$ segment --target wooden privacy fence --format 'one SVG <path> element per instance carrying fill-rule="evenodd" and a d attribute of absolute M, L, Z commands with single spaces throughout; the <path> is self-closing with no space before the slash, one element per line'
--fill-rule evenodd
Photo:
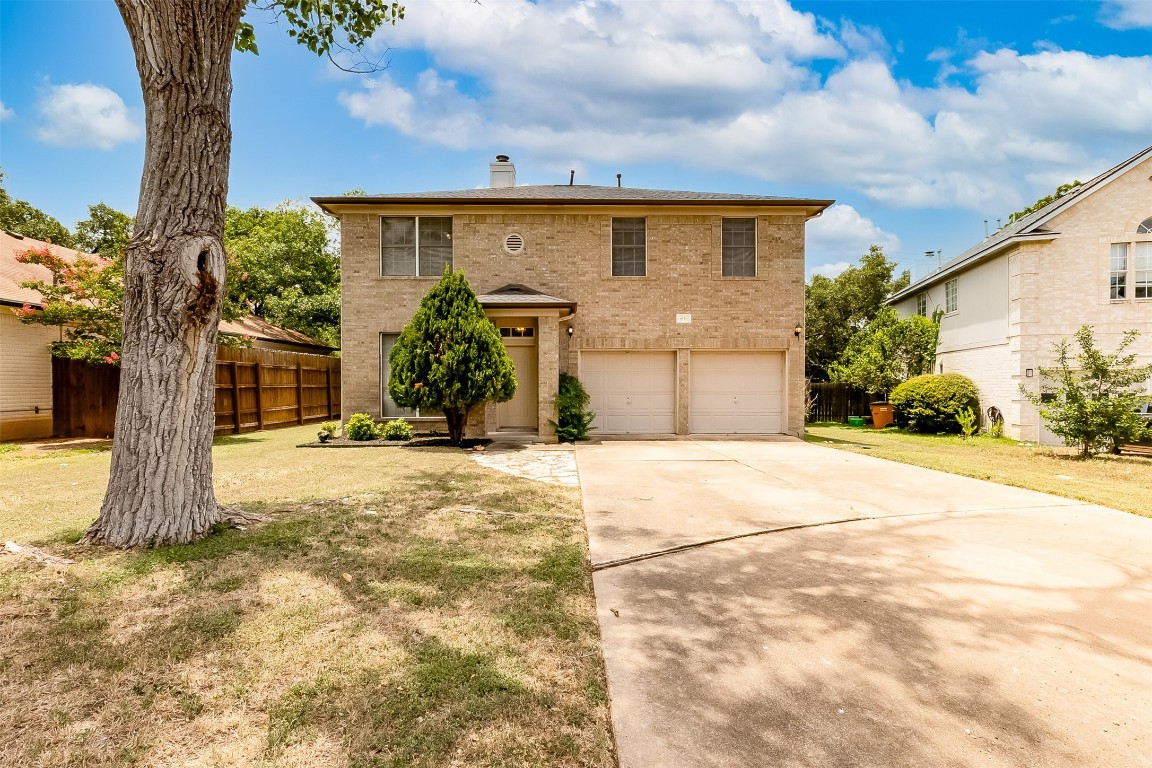
<path fill-rule="evenodd" d="M 340 358 L 261 349 L 219 348 L 217 357 L 216 406 L 216 434 L 230 434 L 299 425 L 340 418 Z"/>
<path fill-rule="evenodd" d="M 848 385 L 829 382 L 810 382 L 808 395 L 811 403 L 808 415 L 808 422 L 847 422 L 849 416 L 864 416 L 870 414 L 869 406 L 872 398 L 864 391 Z"/>
<path fill-rule="evenodd" d="M 258 348 L 242 349 L 221 347 L 217 351 L 215 407 L 215 434 L 220 435 L 286 427 L 340 418 L 340 358 Z M 64 358 L 53 358 L 53 435 L 60 437 L 110 437 L 114 430 L 120 371 L 118 366 L 89 364 Z"/>

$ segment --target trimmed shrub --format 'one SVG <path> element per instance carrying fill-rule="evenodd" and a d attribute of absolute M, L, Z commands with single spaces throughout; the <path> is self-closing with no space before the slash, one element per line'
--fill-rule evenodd
<path fill-rule="evenodd" d="M 365 441 L 380 438 L 380 428 L 368 413 L 357 413 L 350 417 L 344 428 L 345 437 L 350 440 L 357 441 Z"/>
<path fill-rule="evenodd" d="M 559 389 L 556 401 L 557 420 L 549 422 L 561 442 L 570 442 L 586 439 L 596 414 L 586 410 L 590 397 L 577 378 L 563 372 L 560 376 Z"/>
<path fill-rule="evenodd" d="M 889 401 L 896 409 L 897 425 L 914 432 L 931 433 L 959 433 L 961 429 L 960 415 L 966 407 L 976 413 L 979 407 L 979 392 L 972 380 L 960 374 L 947 373 L 943 374 L 926 374 L 912 378 L 896 387 L 891 393 Z"/>
<path fill-rule="evenodd" d="M 414 432 L 412 425 L 402 418 L 386 422 L 382 427 L 380 432 L 382 437 L 387 440 L 407 441 L 412 439 Z"/>

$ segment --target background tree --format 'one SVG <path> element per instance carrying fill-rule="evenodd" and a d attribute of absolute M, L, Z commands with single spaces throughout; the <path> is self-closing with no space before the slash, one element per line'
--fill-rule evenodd
<path fill-rule="evenodd" d="M 397 339 L 389 357 L 391 372 L 388 388 L 390 396 L 399 406 L 442 411 L 447 421 L 450 439 L 455 446 L 460 444 L 469 413 L 475 407 L 489 401 L 504 402 L 512 398 L 517 388 L 513 365 L 497 329 L 485 315 L 481 305 L 462 272 L 448 268 L 440 282 L 425 295 L 416 314 Z"/>
<path fill-rule="evenodd" d="M 888 260 L 881 246 L 872 244 L 867 254 L 861 256 L 859 265 L 850 267 L 835 278 L 814 274 L 806 289 L 806 376 L 816 380 L 830 380 L 832 366 L 840 359 L 852 340 L 877 314 L 888 296 L 910 284 L 910 275 L 908 270 L 896 275 L 897 264 Z"/>
<path fill-rule="evenodd" d="M 125 269 L 122 371 L 109 483 L 99 517 L 87 531 L 85 541 L 133 546 L 188 542 L 207 535 L 213 525 L 234 516 L 217 503 L 212 483 L 216 340 L 224 296 L 226 261 L 223 242 L 231 142 L 230 103 L 232 88 L 230 64 L 233 49 L 257 52 L 253 26 L 241 20 L 247 0 L 116 0 L 132 44 L 141 81 L 147 131 L 139 202 Z M 289 25 L 289 34 L 315 53 L 328 56 L 345 41 L 357 49 L 381 26 L 402 18 L 402 8 L 375 0 L 281 0 L 264 4 Z"/>
<path fill-rule="evenodd" d="M 1017 221 L 1049 205 L 1067 194 L 1083 184 L 1080 180 L 1075 180 L 1070 183 L 1060 185 L 1053 194 L 1039 198 L 1035 203 L 1011 214 L 1008 219 L 1009 224 Z"/>
<path fill-rule="evenodd" d="M 1053 433 L 1062 438 L 1066 445 L 1078 447 L 1084 459 L 1109 448 L 1115 452 L 1122 444 L 1139 440 L 1149 427 L 1136 411 L 1140 406 L 1152 400 L 1148 382 L 1152 377 L 1152 364 L 1136 366 L 1136 353 L 1125 353 L 1140 335 L 1136 330 L 1128 330 L 1114 353 L 1106 354 L 1096 349 L 1093 328 L 1086 324 L 1074 335 L 1079 349 L 1072 364 L 1072 348 L 1066 338 L 1053 345 L 1057 364 L 1051 368 L 1040 367 L 1041 389 L 1039 394 L 1020 387 L 1021 394 L 1037 407 Z M 1044 395 L 1054 396 L 1046 403 Z"/>
<path fill-rule="evenodd" d="M 862 331 L 854 335 L 840 360 L 832 366 L 831 375 L 833 381 L 849 384 L 874 395 L 885 395 L 910 378 L 931 372 L 934 363 L 938 334 L 938 324 L 936 320 L 916 315 L 901 320 L 893 307 L 883 307 Z"/>
<path fill-rule="evenodd" d="M 26 201 L 13 198 L 3 185 L 4 174 L 0 171 L 0 228 L 26 237 L 67 247 L 73 247 L 73 237 L 67 228 L 57 220 Z"/>
<path fill-rule="evenodd" d="M 333 220 L 316 211 L 286 202 L 274 209 L 229 207 L 226 212 L 224 242 L 229 261 L 228 303 L 237 309 L 237 314 L 255 314 L 284 327 L 294 329 L 333 346 L 339 346 L 339 260 Z"/>
<path fill-rule="evenodd" d="M 89 253 L 97 253 L 107 259 L 112 259 L 125 256 L 131 236 L 132 217 L 101 202 L 88 207 L 89 218 L 77 223 L 73 246 Z"/>
<path fill-rule="evenodd" d="M 109 260 L 96 256 L 72 259 L 59 256 L 46 247 L 31 249 L 17 255 L 17 261 L 45 266 L 52 274 L 51 282 L 27 281 L 20 284 L 42 294 L 42 309 L 35 309 L 27 304 L 16 312 L 24 323 L 61 327 L 64 340 L 52 343 L 53 355 L 97 363 L 118 364 L 120 357 L 123 287 L 123 256 Z"/>

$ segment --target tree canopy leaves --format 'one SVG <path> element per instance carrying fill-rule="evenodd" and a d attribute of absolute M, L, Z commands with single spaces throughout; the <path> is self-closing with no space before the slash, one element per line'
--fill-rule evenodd
<path fill-rule="evenodd" d="M 67 247 L 73 247 L 74 239 L 68 228 L 56 219 L 26 201 L 14 198 L 9 193 L 3 184 L 3 174 L 0 172 L 0 228 L 26 237 Z"/>
<path fill-rule="evenodd" d="M 881 246 L 872 244 L 868 253 L 861 256 L 858 266 L 850 267 L 835 278 L 814 274 L 806 290 L 806 376 L 816 380 L 827 380 L 831 378 L 831 369 L 844 353 L 851 341 L 879 312 L 887 296 L 907 286 L 911 280 L 908 271 L 895 275 L 896 264 L 888 260 Z"/>
<path fill-rule="evenodd" d="M 87 252 L 99 254 L 106 259 L 122 257 L 126 254 L 131 235 L 132 217 L 101 202 L 89 207 L 89 218 L 78 222 L 74 239 L 74 247 Z"/>
<path fill-rule="evenodd" d="M 853 336 L 840 360 L 831 369 L 831 380 L 855 386 L 873 395 L 885 395 L 910 378 L 931 372 L 934 363 L 938 334 L 938 323 L 932 319 L 916 315 L 901 320 L 893 307 L 882 307 L 863 330 Z"/>
<path fill-rule="evenodd" d="M 1033 204 L 1011 214 L 1008 219 L 1009 224 L 1024 218 L 1034 212 L 1049 205 L 1083 184 L 1080 180 L 1075 180 L 1070 183 L 1063 184 L 1059 186 L 1054 193 L 1040 198 Z"/>

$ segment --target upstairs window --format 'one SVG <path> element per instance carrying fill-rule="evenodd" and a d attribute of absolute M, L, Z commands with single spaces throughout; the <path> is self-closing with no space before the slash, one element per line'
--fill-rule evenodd
<path fill-rule="evenodd" d="M 416 276 L 439 277 L 452 263 L 452 217 L 381 217 L 381 274 L 387 276 Z"/>
<path fill-rule="evenodd" d="M 1152 234 L 1152 218 L 1148 218 L 1141 223 L 1137 228 L 1137 234 Z"/>
<path fill-rule="evenodd" d="M 958 311 L 958 281 L 954 279 L 945 282 L 945 313 L 953 313 Z"/>
<path fill-rule="evenodd" d="M 612 217 L 612 276 L 646 276 L 646 218 L 622 218 Z"/>
<path fill-rule="evenodd" d="M 927 317 L 927 307 L 928 297 L 927 293 L 923 292 L 918 295 L 916 301 L 916 312 L 918 316 Z"/>
<path fill-rule="evenodd" d="M 1136 299 L 1152 299 L 1152 242 L 1137 242 L 1134 248 L 1134 277 L 1133 281 L 1134 295 Z"/>
<path fill-rule="evenodd" d="M 1111 245 L 1110 268 L 1110 300 L 1122 300 L 1127 298 L 1128 248 L 1128 243 L 1115 243 Z"/>
<path fill-rule="evenodd" d="M 756 218 L 723 218 L 722 223 L 722 277 L 754 277 L 756 273 Z"/>

